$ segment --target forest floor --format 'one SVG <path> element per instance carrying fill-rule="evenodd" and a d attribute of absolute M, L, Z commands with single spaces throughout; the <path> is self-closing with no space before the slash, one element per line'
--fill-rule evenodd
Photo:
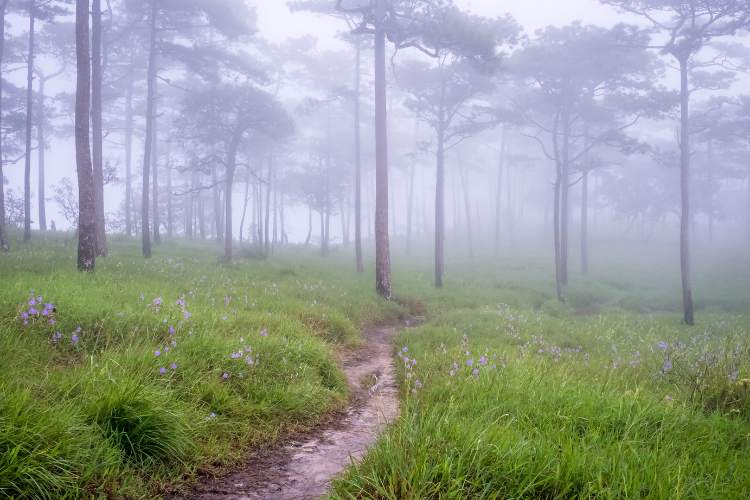
<path fill-rule="evenodd" d="M 750 261 L 742 248 L 695 246 L 693 282 L 697 325 L 682 324 L 678 253 L 674 242 L 603 240 L 592 246 L 591 274 L 581 277 L 572 262 L 566 304 L 556 300 L 551 254 L 536 240 L 506 250 L 498 261 L 481 246 L 472 261 L 458 245 L 448 245 L 443 289 L 434 289 L 429 243 L 417 241 L 413 256 L 404 256 L 400 239 L 392 240 L 394 302 L 383 302 L 375 293 L 371 254 L 365 254 L 366 273 L 354 272 L 352 251 L 336 250 L 326 257 L 295 245 L 266 257 L 238 247 L 236 263 L 222 263 L 218 245 L 174 239 L 155 247 L 153 259 L 143 261 L 137 238 L 110 237 L 110 257 L 99 261 L 93 276 L 75 271 L 75 240 L 67 233 L 34 233 L 31 244 L 23 245 L 15 233 L 10 252 L 0 258 L 0 498 L 164 498 L 179 494 L 195 498 L 270 497 L 323 491 L 329 476 L 331 498 L 415 499 L 420 498 L 688 498 L 745 499 L 750 484 L 750 356 Z M 395 412 L 396 394 L 400 416 L 383 430 L 375 417 L 378 403 Z M 420 313 L 420 324 L 392 330 Z"/>

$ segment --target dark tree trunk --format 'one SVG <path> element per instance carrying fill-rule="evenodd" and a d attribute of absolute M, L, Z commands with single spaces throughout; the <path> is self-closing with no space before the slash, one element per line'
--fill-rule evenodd
<path fill-rule="evenodd" d="M 388 221 L 388 173 L 387 140 L 386 80 L 385 67 L 385 33 L 382 29 L 378 29 L 375 35 L 375 112 L 376 188 L 375 228 L 376 250 L 376 289 L 378 294 L 389 301 L 392 297 Z"/>
<path fill-rule="evenodd" d="M 498 174 L 497 195 L 495 207 L 495 226 L 494 255 L 497 260 L 500 256 L 500 247 L 501 217 L 502 181 L 506 144 L 507 129 L 504 124 L 502 131 L 500 157 L 498 168 Z"/>
<path fill-rule="evenodd" d="M 30 185 L 31 159 L 33 114 L 33 75 L 34 53 L 35 15 L 35 6 L 36 0 L 30 1 L 29 16 L 29 45 L 27 62 L 28 66 L 27 71 L 27 91 L 26 114 L 25 147 L 24 193 L 24 232 L 23 241 L 28 242 L 31 237 L 31 205 L 30 200 L 31 196 Z"/>
<path fill-rule="evenodd" d="M 690 170 L 689 113 L 688 64 L 687 58 L 679 59 L 681 78 L 681 129 L 680 133 L 681 167 L 681 222 L 680 241 L 681 273 L 684 308 L 684 322 L 689 325 L 694 325 L 694 316 L 690 273 L 691 269 L 690 258 L 690 214 L 689 191 Z"/>
<path fill-rule="evenodd" d="M 471 215 L 471 208 L 468 187 L 468 175 L 465 171 L 462 163 L 459 157 L 459 171 L 461 179 L 463 191 L 464 204 L 466 217 L 467 229 L 468 250 L 469 258 L 473 259 L 474 256 L 473 251 L 472 228 Z"/>
<path fill-rule="evenodd" d="M 45 95 L 45 78 L 40 77 L 39 82 L 37 120 L 37 126 L 38 164 L 38 197 L 39 225 L 41 231 L 47 231 L 46 214 L 45 185 L 45 154 L 46 142 L 44 125 L 45 113 L 44 115 Z"/>
<path fill-rule="evenodd" d="M 158 110 L 158 105 L 157 101 L 158 97 L 156 74 L 154 74 L 153 93 L 153 125 L 152 132 L 153 136 L 152 141 L 152 192 L 153 228 L 154 244 L 159 245 L 161 241 L 160 234 L 159 192 L 158 179 L 158 160 L 159 156 L 158 151 L 158 122 L 157 118 Z"/>
<path fill-rule="evenodd" d="M 92 68 L 92 76 L 91 117 L 93 148 L 93 165 L 96 233 L 97 237 L 97 256 L 102 257 L 107 256 L 107 248 L 104 203 L 103 154 L 102 103 L 102 59 L 101 55 L 102 39 L 101 0 L 92 0 L 92 32 L 91 36 Z"/>
<path fill-rule="evenodd" d="M 266 194 L 265 218 L 264 245 L 265 252 L 268 253 L 270 249 L 269 230 L 270 232 L 270 211 L 271 191 L 273 179 L 273 154 L 271 151 L 269 154 L 268 164 Z"/>
<path fill-rule="evenodd" d="M 125 111 L 125 205 L 125 232 L 127 236 L 132 236 L 132 219 L 130 203 L 132 195 L 132 175 L 131 171 L 132 157 L 132 142 L 133 120 L 133 76 L 129 80 L 126 92 Z"/>
<path fill-rule="evenodd" d="M 4 188 L 3 181 L 4 177 L 2 161 L 0 161 L 0 251 L 9 251 L 9 245 L 6 228 L 5 202 L 4 197 Z M 6 10 L 9 0 L 2 0 L 0 3 L 0 66 L 2 65 L 4 42 L 5 25 L 4 23 Z M 2 72 L 0 72 L 0 119 L 2 116 L 1 110 L 2 98 Z M 2 141 L 0 141 L 0 159 L 2 159 Z"/>
<path fill-rule="evenodd" d="M 407 204 L 407 217 L 406 240 L 406 254 L 411 256 L 412 246 L 412 218 L 413 210 L 414 188 L 416 165 L 416 154 L 412 161 L 409 177 L 409 188 Z M 415 120 L 415 143 L 417 142 L 418 136 L 419 121 Z"/>
<path fill-rule="evenodd" d="M 75 134 L 76 162 L 79 192 L 78 249 L 78 259 L 77 266 L 79 271 L 94 271 L 96 255 L 96 238 L 93 170 L 91 158 L 89 133 L 90 99 L 90 79 L 91 75 L 89 45 L 89 7 L 88 0 L 76 0 L 76 47 L 77 69 L 76 97 L 75 112 Z"/>
<path fill-rule="evenodd" d="M 357 272 L 363 273 L 362 247 L 361 208 L 362 201 L 361 190 L 361 154 L 360 119 L 360 110 L 361 50 L 361 38 L 358 38 L 356 49 L 355 78 L 354 115 L 355 127 L 354 131 L 355 163 L 355 251 Z"/>
<path fill-rule="evenodd" d="M 158 9 L 157 0 L 151 0 L 150 41 L 147 82 L 147 102 L 144 159 L 143 163 L 142 186 L 142 221 L 141 225 L 142 241 L 142 251 L 145 258 L 151 258 L 151 245 L 149 225 L 149 181 L 152 143 L 153 139 L 153 128 L 155 92 L 154 91 L 156 75 L 156 20 Z"/>

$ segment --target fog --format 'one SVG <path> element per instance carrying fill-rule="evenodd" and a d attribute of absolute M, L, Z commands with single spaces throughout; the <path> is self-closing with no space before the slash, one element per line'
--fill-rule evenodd
<path fill-rule="evenodd" d="M 366 248 L 376 247 L 376 199 L 380 198 L 381 233 L 391 237 L 378 252 L 403 253 L 450 239 L 469 259 L 477 253 L 499 255 L 519 242 L 548 245 L 557 265 L 558 294 L 563 301 L 569 264 L 587 268 L 588 241 L 604 238 L 668 239 L 689 265 L 689 245 L 750 245 L 750 215 L 747 82 L 746 13 L 729 11 L 714 25 L 698 10 L 699 32 L 677 29 L 684 11 L 639 11 L 628 2 L 552 1 L 396 2 L 397 18 L 386 27 L 385 63 L 378 67 L 372 43 L 379 24 L 361 17 L 369 2 L 342 3 L 350 12 L 336 11 L 336 1 L 258 2 L 231 0 L 190 3 L 107 0 L 101 6 L 102 39 L 90 38 L 91 49 L 102 53 L 87 70 L 94 71 L 90 137 L 80 137 L 93 148 L 93 176 L 100 254 L 106 253 L 105 234 L 141 235 L 144 206 L 152 233 L 144 242 L 144 255 L 163 238 L 203 238 L 242 252 L 275 252 L 287 244 L 299 244 L 325 253 L 357 242 L 357 157 L 361 168 L 361 244 Z M 76 46 L 75 10 L 86 3 L 9 1 L 5 8 L 2 115 L 5 216 L 8 226 L 25 229 L 27 239 L 41 237 L 43 230 L 75 230 L 81 213 L 73 120 L 81 108 L 81 36 Z M 29 88 L 30 4 L 34 13 L 33 80 Z M 434 247 L 438 287 L 444 250 Z M 378 88 L 374 69 L 383 66 L 385 87 Z M 149 198 L 142 198 L 144 172 L 150 176 Z"/>

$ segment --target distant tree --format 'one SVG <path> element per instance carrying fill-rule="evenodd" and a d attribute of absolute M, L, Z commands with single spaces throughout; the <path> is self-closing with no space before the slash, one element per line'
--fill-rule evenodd
<path fill-rule="evenodd" d="M 9 244 L 6 229 L 5 197 L 4 186 L 5 178 L 3 172 L 3 167 L 4 159 L 2 147 L 2 140 L 0 140 L 0 251 L 9 251 Z M 0 0 L 0 68 L 2 67 L 3 52 L 5 37 L 5 17 L 9 4 L 9 0 Z M 2 88 L 3 84 L 2 77 L 2 71 L 0 70 L 0 117 L 2 117 Z"/>
<path fill-rule="evenodd" d="M 698 59 L 699 52 L 710 42 L 718 38 L 733 35 L 750 27 L 750 3 L 746 0 L 695 0 L 687 1 L 665 0 L 600 0 L 603 4 L 615 6 L 622 12 L 638 15 L 652 22 L 654 29 L 667 34 L 667 43 L 650 46 L 674 57 L 678 61 L 680 72 L 680 105 L 681 115 L 680 124 L 681 214 L 680 247 L 681 272 L 684 312 L 684 321 L 689 325 L 694 325 L 694 313 L 691 284 L 690 243 L 690 197 L 689 193 L 690 177 L 690 135 L 689 102 L 691 92 L 699 88 L 695 84 L 703 81 L 702 88 L 718 88 L 727 86 L 722 74 L 709 75 L 697 69 L 707 64 Z"/>
<path fill-rule="evenodd" d="M 77 71 L 75 117 L 75 132 L 76 164 L 78 176 L 79 203 L 78 232 L 78 271 L 95 271 L 96 247 L 96 235 L 93 170 L 91 159 L 89 130 L 90 106 L 90 88 L 91 72 L 89 46 L 89 5 L 88 0 L 76 0 L 76 49 Z"/>
<path fill-rule="evenodd" d="M 232 190 L 239 148 L 249 134 L 260 134 L 265 135 L 276 141 L 281 141 L 293 132 L 294 124 L 278 102 L 271 95 L 248 84 L 235 85 L 223 84 L 212 88 L 193 92 L 185 99 L 182 117 L 182 128 L 185 139 L 192 139 L 203 145 L 203 150 L 215 161 L 221 162 L 225 168 L 225 205 L 226 215 L 225 238 L 225 259 L 231 262 L 233 241 L 232 206 Z M 223 155 L 214 154 L 211 150 L 211 145 L 223 145 Z"/>

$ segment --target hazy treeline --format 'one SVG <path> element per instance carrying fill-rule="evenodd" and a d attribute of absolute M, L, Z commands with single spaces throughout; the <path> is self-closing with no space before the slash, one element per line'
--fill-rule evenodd
<path fill-rule="evenodd" d="M 407 254 L 417 234 L 435 238 L 435 285 L 442 286 L 445 238 L 461 239 L 470 258 L 479 244 L 491 247 L 498 258 L 519 233 L 538 227 L 553 237 L 558 299 L 565 300 L 574 236 L 578 271 L 587 274 L 590 222 L 615 221 L 621 233 L 645 237 L 679 224 L 685 320 L 692 324 L 689 242 L 697 235 L 711 243 L 719 226 L 750 247 L 750 97 L 738 94 L 737 75 L 746 70 L 750 51 L 737 41 L 750 25 L 750 2 L 723 0 L 667 1 L 601 0 L 643 22 L 605 27 L 577 23 L 526 33 L 510 14 L 493 20 L 470 14 L 443 0 L 319 0 L 288 2 L 291 9 L 339 19 L 338 49 L 319 49 L 313 37 L 293 38 L 277 45 L 256 36 L 258 23 L 273 23 L 274 19 L 257 19 L 252 5 L 242 0 L 2 0 L 2 169 L 23 169 L 24 185 L 11 187 L 4 176 L 0 195 L 0 244 L 8 249 L 6 224 L 23 228 L 25 241 L 32 237 L 31 228 L 50 230 L 49 203 L 80 233 L 79 267 L 93 270 L 95 255 L 106 256 L 106 234 L 141 235 L 145 257 L 160 240 L 177 236 L 216 240 L 230 261 L 236 242 L 265 253 L 293 241 L 316 246 L 325 255 L 335 242 L 356 247 L 357 269 L 362 271 L 362 239 L 376 238 L 377 291 L 390 298 L 390 236 L 403 234 Z M 77 170 L 54 185 L 45 185 L 45 150 L 75 138 Z M 118 209 L 105 211 L 114 196 L 120 203 Z M 39 183 L 31 187 L 32 168 Z"/>

